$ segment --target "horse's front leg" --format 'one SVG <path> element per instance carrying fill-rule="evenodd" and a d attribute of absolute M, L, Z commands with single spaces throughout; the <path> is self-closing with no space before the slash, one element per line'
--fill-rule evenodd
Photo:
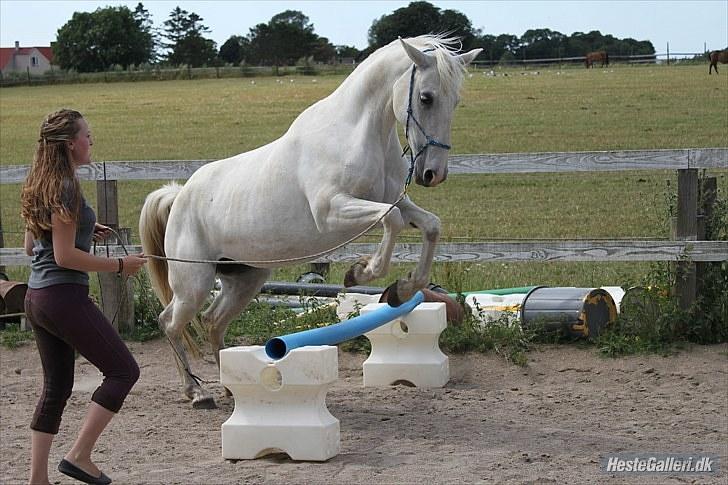
<path fill-rule="evenodd" d="M 321 219 L 325 226 L 320 229 L 328 231 L 339 231 L 350 232 L 352 228 L 361 227 L 363 220 L 370 224 L 380 218 L 383 226 L 383 238 L 374 255 L 363 257 L 352 265 L 346 274 L 344 284 L 348 287 L 363 284 L 385 275 L 388 271 L 396 237 L 406 225 L 398 207 L 390 204 L 370 201 L 340 194 L 332 199 L 329 205 L 326 217 Z"/>
<path fill-rule="evenodd" d="M 414 204 L 410 199 L 407 197 L 397 204 L 405 224 L 410 224 L 416 227 L 421 231 L 423 239 L 423 246 L 419 261 L 414 271 L 405 278 L 397 281 L 388 288 L 388 303 L 392 306 L 398 306 L 409 299 L 419 290 L 425 288 L 428 283 L 436 246 L 441 232 L 441 223 L 438 217 Z"/>

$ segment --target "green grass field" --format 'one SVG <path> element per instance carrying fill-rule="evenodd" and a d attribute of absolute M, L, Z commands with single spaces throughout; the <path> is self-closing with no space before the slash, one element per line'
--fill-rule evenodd
<path fill-rule="evenodd" d="M 706 66 L 617 66 L 607 69 L 562 69 L 500 70 L 494 78 L 475 70 L 466 80 L 453 125 L 453 153 L 472 153 L 728 147 L 728 69 L 709 77 Z M 246 151 L 278 138 L 303 109 L 334 90 L 343 78 L 339 76 L 265 78 L 208 80 L 74 85 L 8 88 L 0 90 L 0 165 L 26 164 L 31 159 L 39 126 L 45 114 L 61 107 L 72 107 L 86 114 L 94 136 L 95 160 L 217 159 Z M 510 238 L 668 238 L 668 209 L 675 192 L 676 174 L 672 171 L 602 173 L 477 175 L 450 176 L 446 184 L 434 189 L 412 188 L 412 200 L 442 217 L 445 239 L 459 241 Z M 488 263 L 465 265 L 435 265 L 433 280 L 455 291 L 532 284 L 580 286 L 625 285 L 637 283 L 650 267 L 641 263 Z M 145 196 L 161 183 L 120 182 L 121 224 L 136 229 L 139 210 Z M 0 185 L 6 247 L 20 246 L 19 185 Z M 306 269 L 300 266 L 278 272 L 276 279 L 291 279 Z M 728 170 L 717 170 L 719 190 L 725 195 Z M 410 268 L 399 266 L 387 280 L 372 283 L 383 285 Z M 334 266 L 331 281 L 339 282 L 345 267 Z M 94 184 L 84 184 L 90 201 L 96 197 Z M 11 273 L 22 279 L 25 270 L 13 267 Z M 410 230 L 402 235 L 409 240 L 417 235 Z"/>

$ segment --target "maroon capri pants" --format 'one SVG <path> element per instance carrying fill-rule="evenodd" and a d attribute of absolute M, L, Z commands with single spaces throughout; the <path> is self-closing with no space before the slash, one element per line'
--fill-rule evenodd
<path fill-rule="evenodd" d="M 40 355 L 44 376 L 43 389 L 32 419 L 31 429 L 52 434 L 58 433 L 63 411 L 72 391 L 74 380 L 75 350 L 100 370 L 104 376 L 103 381 L 93 394 L 92 401 L 115 413 L 119 411 L 127 395 L 139 377 L 139 367 L 128 349 L 108 320 L 88 296 L 88 286 L 76 284 L 60 284 L 40 289 L 28 289 L 25 301 L 25 312 L 32 327 Z"/>

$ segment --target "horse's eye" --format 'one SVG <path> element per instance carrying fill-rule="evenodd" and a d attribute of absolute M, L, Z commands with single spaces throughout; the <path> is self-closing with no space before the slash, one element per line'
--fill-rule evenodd
<path fill-rule="evenodd" d="M 422 104 L 427 105 L 431 105 L 433 102 L 433 97 L 432 93 L 426 92 L 424 92 L 420 94 L 420 100 Z"/>

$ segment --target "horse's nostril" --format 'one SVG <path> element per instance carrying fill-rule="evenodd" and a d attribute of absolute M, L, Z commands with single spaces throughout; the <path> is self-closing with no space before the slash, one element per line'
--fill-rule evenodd
<path fill-rule="evenodd" d="M 431 183 L 435 176 L 435 172 L 432 170 L 427 169 L 429 170 L 425 170 L 423 177 L 425 183 L 428 185 Z"/>

